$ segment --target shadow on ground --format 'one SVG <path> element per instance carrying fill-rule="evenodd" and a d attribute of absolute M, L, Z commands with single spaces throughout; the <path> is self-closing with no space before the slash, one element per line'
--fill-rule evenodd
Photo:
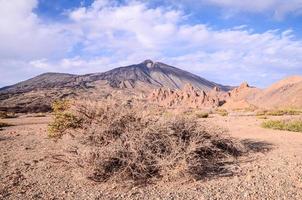
<path fill-rule="evenodd" d="M 228 177 L 233 176 L 239 173 L 240 169 L 240 163 L 245 162 L 252 162 L 256 160 L 254 159 L 247 159 L 249 160 L 241 161 L 237 160 L 237 161 L 227 161 L 222 162 L 217 165 L 211 165 L 206 169 L 204 174 L 200 174 L 200 176 L 198 177 L 194 177 L 199 180 L 206 179 L 210 179 L 222 177 Z M 264 141 L 260 141 L 249 139 L 245 139 L 240 141 L 240 143 L 244 146 L 243 151 L 239 153 L 238 158 L 241 157 L 247 156 L 247 154 L 260 153 L 266 153 L 270 151 L 274 148 L 274 145 L 270 143 Z"/>
<path fill-rule="evenodd" d="M 267 152 L 273 149 L 273 144 L 263 141 L 259 141 L 248 139 L 244 139 L 246 140 L 242 140 L 241 142 L 244 146 L 248 154 L 249 153 L 259 153 L 257 152 L 263 153 Z"/>

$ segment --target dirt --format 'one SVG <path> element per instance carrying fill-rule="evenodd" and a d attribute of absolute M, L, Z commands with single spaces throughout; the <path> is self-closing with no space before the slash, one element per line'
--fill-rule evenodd
<path fill-rule="evenodd" d="M 24 116 L 20 118 L 1 120 L 16 125 L 0 131 L 0 199 L 302 199 L 302 133 L 272 130 L 260 128 L 260 123 L 265 119 L 259 119 L 254 116 L 230 116 L 226 117 L 211 115 L 206 119 L 199 119 L 210 123 L 225 127 L 229 130 L 230 135 L 242 141 L 250 150 L 248 154 L 238 160 L 238 165 L 234 166 L 234 173 L 220 175 L 204 180 L 195 181 L 191 180 L 182 180 L 170 183 L 160 183 L 142 186 L 135 186 L 126 183 L 120 184 L 104 184 L 96 183 L 87 179 L 82 175 L 80 167 L 73 164 L 67 160 L 65 146 L 61 141 L 55 141 L 47 137 L 47 124 L 51 117 L 28 117 Z"/>

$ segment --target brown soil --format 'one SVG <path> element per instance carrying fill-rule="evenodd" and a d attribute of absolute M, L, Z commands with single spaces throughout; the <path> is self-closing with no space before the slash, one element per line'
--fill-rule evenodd
<path fill-rule="evenodd" d="M 243 141 L 250 150 L 249 155 L 241 158 L 238 166 L 233 169 L 235 173 L 216 177 L 207 180 L 193 181 L 181 181 L 170 183 L 159 183 L 155 185 L 139 186 L 132 186 L 128 184 L 100 184 L 91 181 L 82 176 L 80 168 L 71 164 L 65 156 L 64 145 L 61 141 L 55 141 L 47 137 L 47 124 L 51 117 L 21 117 L 13 119 L 1 120 L 16 125 L 5 128 L 0 134 L 0 199 L 302 199 L 302 133 L 298 133 L 265 129 L 260 128 L 260 124 L 263 120 L 253 116 L 234 116 L 224 117 L 210 114 L 210 118 L 200 120 L 228 128 L 231 135 Z"/>

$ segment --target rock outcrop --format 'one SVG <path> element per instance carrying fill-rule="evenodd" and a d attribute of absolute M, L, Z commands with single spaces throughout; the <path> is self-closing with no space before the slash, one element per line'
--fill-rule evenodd
<path fill-rule="evenodd" d="M 210 92 L 206 92 L 206 91 L 194 88 L 191 84 L 186 84 L 182 89 L 178 90 L 174 90 L 167 88 L 163 88 L 155 89 L 151 94 L 149 97 L 149 100 L 163 106 L 170 107 L 180 107 L 203 108 L 215 108 L 219 106 L 220 102 L 217 88 Z"/>

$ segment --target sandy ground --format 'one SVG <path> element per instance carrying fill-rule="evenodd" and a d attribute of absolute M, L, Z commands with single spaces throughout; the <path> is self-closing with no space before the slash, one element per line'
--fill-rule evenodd
<path fill-rule="evenodd" d="M 71 164 L 65 156 L 64 143 L 51 140 L 47 136 L 47 124 L 51 118 L 47 117 L 24 117 L 2 120 L 16 125 L 0 131 L 0 199 L 302 199 L 302 133 L 270 130 L 260 128 L 261 119 L 251 116 L 244 116 L 238 117 L 232 116 L 226 117 L 214 116 L 207 119 L 201 120 L 228 128 L 230 135 L 243 141 L 250 150 L 249 155 L 241 158 L 234 174 L 227 176 L 218 176 L 208 180 L 194 181 L 183 181 L 136 187 L 125 185 L 99 184 L 90 181 L 82 176 L 79 169 Z"/>

